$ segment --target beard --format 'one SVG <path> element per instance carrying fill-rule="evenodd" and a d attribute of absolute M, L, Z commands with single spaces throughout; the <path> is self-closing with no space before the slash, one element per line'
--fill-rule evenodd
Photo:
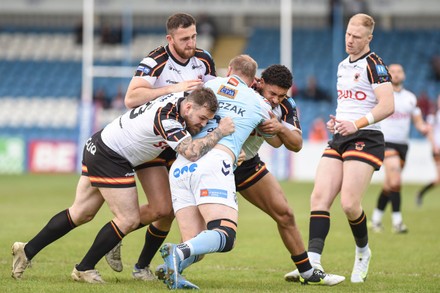
<path fill-rule="evenodd" d="M 195 55 L 195 48 L 187 48 L 183 49 L 183 50 L 178 48 L 174 46 L 174 49 L 179 57 L 183 59 L 189 59 Z"/>

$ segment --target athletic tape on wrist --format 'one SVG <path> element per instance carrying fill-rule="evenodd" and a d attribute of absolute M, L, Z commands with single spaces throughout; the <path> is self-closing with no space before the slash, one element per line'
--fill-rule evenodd
<path fill-rule="evenodd" d="M 375 120 L 374 117 L 371 112 L 370 112 L 365 115 L 365 116 L 369 124 L 369 125 L 374 124 Z"/>

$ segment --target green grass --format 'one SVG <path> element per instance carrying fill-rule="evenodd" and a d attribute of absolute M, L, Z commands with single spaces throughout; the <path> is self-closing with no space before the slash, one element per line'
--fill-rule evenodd
<path fill-rule="evenodd" d="M 324 268 L 328 271 L 346 276 L 347 280 L 338 286 L 329 288 L 306 286 L 284 282 L 283 275 L 295 268 L 279 237 L 275 222 L 243 199 L 239 198 L 240 216 L 237 240 L 234 250 L 225 254 L 212 254 L 186 271 L 186 276 L 203 290 L 211 292 L 320 292 L 326 290 L 333 292 L 440 292 L 440 276 L 437 266 L 440 262 L 440 215 L 440 198 L 437 190 L 429 192 L 422 208 L 415 207 L 413 195 L 419 186 L 405 185 L 403 191 L 403 213 L 405 222 L 410 229 L 407 235 L 395 235 L 390 232 L 390 218 L 388 210 L 384 222 L 386 229 L 382 234 L 370 234 L 370 244 L 373 254 L 367 283 L 354 285 L 349 282 L 354 256 L 354 244 L 349 227 L 338 202 L 335 202 L 332 212 L 331 230 L 327 239 L 323 259 Z M 93 221 L 78 228 L 40 252 L 33 260 L 33 267 L 26 271 L 22 281 L 13 280 L 10 276 L 11 264 L 11 244 L 16 241 L 26 242 L 36 234 L 54 214 L 68 207 L 73 200 L 78 175 L 26 175 L 22 176 L 0 176 L 0 292 L 71 292 L 75 291 L 94 292 L 168 292 L 161 282 L 139 282 L 131 279 L 131 269 L 143 244 L 144 230 L 132 233 L 124 239 L 122 253 L 125 270 L 121 273 L 112 272 L 103 259 L 97 266 L 107 283 L 103 285 L 92 285 L 73 282 L 69 277 L 74 265 L 79 262 L 90 246 L 98 230 L 112 218 L 105 205 Z M 309 196 L 312 188 L 312 183 L 292 182 L 282 182 L 306 243 L 308 238 Z M 364 200 L 364 208 L 370 217 L 380 186 L 372 185 Z M 167 241 L 178 242 L 179 236 L 175 223 Z M 158 254 L 153 260 L 154 267 L 162 262 Z M 140 201 L 145 202 L 143 194 Z"/>

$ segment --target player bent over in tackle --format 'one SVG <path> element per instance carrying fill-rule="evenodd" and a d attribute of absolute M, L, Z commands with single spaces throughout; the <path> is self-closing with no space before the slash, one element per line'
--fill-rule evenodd
<path fill-rule="evenodd" d="M 166 283 L 170 289 L 177 289 L 198 288 L 180 275 L 185 268 L 199 260 L 205 253 L 220 252 L 225 252 L 232 249 L 235 238 L 238 209 L 236 200 L 234 176 L 231 171 L 232 161 L 226 157 L 222 159 L 221 153 L 216 150 L 227 146 L 224 151 L 234 149 L 234 159 L 238 154 L 239 145 L 229 145 L 227 140 L 229 136 L 222 140 L 207 156 L 194 163 L 186 162 L 178 158 L 170 171 L 170 180 L 176 217 L 184 243 L 177 245 L 167 244 L 160 250 L 167 266 L 159 271 L 159 278 L 164 277 Z M 305 254 L 301 268 L 303 279 L 303 283 L 333 285 L 343 281 L 343 276 L 336 281 L 329 275 L 312 268 L 305 252 L 303 245 L 298 245 L 297 250 Z M 246 133 L 242 130 L 252 124 L 240 122 L 234 116 L 234 121 L 237 130 L 231 137 L 237 136 L 241 133 Z M 261 202 L 253 198 L 252 202 L 275 217 L 275 211 L 270 210 Z M 238 93 L 233 100 L 227 100 L 220 94 L 218 96 L 220 103 L 237 103 Z M 224 82 L 228 88 L 233 84 L 236 76 L 232 75 L 232 80 Z M 229 114 L 225 109 L 219 109 L 220 116 Z M 213 89 L 218 93 L 222 93 L 217 84 Z M 297 236 L 296 242 L 301 242 L 299 232 Z M 262 99 L 257 94 L 255 100 Z M 200 232 L 197 236 L 191 239 L 190 238 Z M 212 82 L 206 86 L 212 86 Z M 240 109 L 240 105 L 234 108 Z M 224 88 L 220 84 L 220 89 Z"/>
<path fill-rule="evenodd" d="M 219 117 L 232 117 L 236 130 L 233 134 L 225 137 L 202 159 L 192 162 L 179 155 L 171 167 L 169 174 L 173 207 L 183 242 L 177 245 L 166 243 L 160 250 L 166 266 L 165 282 L 169 289 L 198 289 L 198 287 L 185 279 L 180 273 L 189 265 L 197 261 L 204 255 L 209 253 L 230 251 L 234 246 L 238 217 L 238 207 L 235 189 L 234 172 L 235 165 L 243 144 L 251 132 L 263 121 L 270 118 L 270 105 L 259 95 L 249 87 L 253 83 L 257 67 L 256 62 L 247 55 L 239 55 L 231 60 L 226 78 L 217 78 L 207 82 L 205 86 L 212 89 L 216 94 L 219 104 L 219 109 L 217 113 Z M 216 127 L 216 121 L 210 121 L 206 128 L 200 134 L 204 135 Z"/>
<path fill-rule="evenodd" d="M 94 265 L 127 234 L 139 226 L 140 212 L 133 167 L 155 158 L 161 153 L 163 147 L 169 146 L 182 156 L 191 161 L 197 160 L 209 151 L 224 136 L 234 131 L 234 126 L 231 119 L 222 119 L 219 129 L 202 138 L 193 140 L 191 136 L 196 134 L 213 118 L 219 104 L 212 90 L 203 88 L 195 90 L 185 98 L 183 93 L 171 94 L 147 103 L 130 111 L 119 117 L 89 139 L 84 147 L 82 175 L 78 182 L 75 200 L 71 207 L 55 215 L 41 231 L 27 243 L 17 242 L 12 245 L 13 260 L 12 267 L 12 277 L 19 280 L 33 258 L 39 251 L 77 227 L 92 220 L 105 200 L 115 217 L 100 230 L 91 248 L 81 262 L 75 266 L 71 275 L 74 280 L 90 283 L 100 283 L 104 282 Z"/>

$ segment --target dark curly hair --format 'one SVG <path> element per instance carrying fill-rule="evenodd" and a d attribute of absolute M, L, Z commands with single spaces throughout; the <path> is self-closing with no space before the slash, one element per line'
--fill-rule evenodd
<path fill-rule="evenodd" d="M 267 84 L 271 85 L 275 85 L 285 89 L 289 89 L 292 85 L 293 81 L 293 77 L 291 72 L 290 71 L 286 66 L 278 64 L 276 64 L 268 67 L 262 72 L 261 77 L 264 81 Z"/>

